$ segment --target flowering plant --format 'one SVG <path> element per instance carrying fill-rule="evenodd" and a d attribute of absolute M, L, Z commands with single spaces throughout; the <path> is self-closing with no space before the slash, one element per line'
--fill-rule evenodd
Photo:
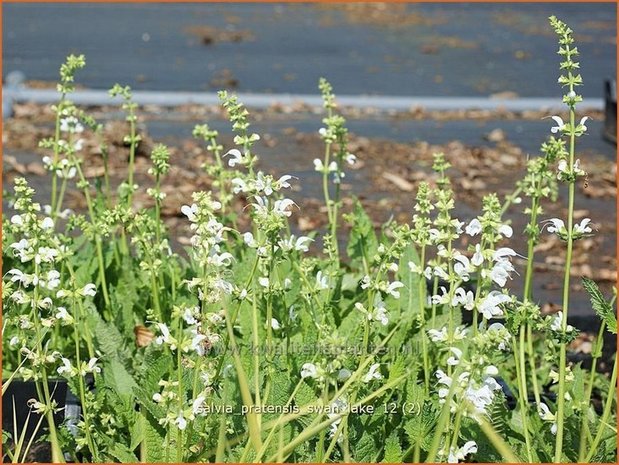
<path fill-rule="evenodd" d="M 326 114 L 319 132 L 326 149 L 312 164 L 322 183 L 328 222 L 326 229 L 299 236 L 289 224 L 299 207 L 288 195 L 297 180 L 289 175 L 273 176 L 260 170 L 248 111 L 235 95 L 219 93 L 235 134 L 233 147 L 224 147 L 208 124 L 196 126 L 194 136 L 204 141 L 212 159 L 203 168 L 213 180 L 213 190 L 196 192 L 180 210 L 192 234 L 185 251 L 174 250 L 160 212 L 167 199 L 163 187 L 171 168 L 169 148 L 159 143 L 151 149 L 152 209 L 136 208 L 133 195 L 140 189 L 134 174 L 138 136 L 138 110 L 129 87 L 115 85 L 109 93 L 122 98 L 129 130 L 127 179 L 113 192 L 108 178 L 106 145 L 99 139 L 105 169 L 100 183 L 93 187 L 82 171 L 83 133 L 100 134 L 101 126 L 69 101 L 76 72 L 85 66 L 84 56 L 70 56 L 61 67 L 55 136 L 40 143 L 50 154 L 43 159 L 52 176 L 50 205 L 41 205 L 25 179 L 17 178 L 10 202 L 14 212 L 3 216 L 4 390 L 16 378 L 34 381 L 38 396 L 27 404 L 33 414 L 43 415 L 36 428 L 46 428 L 53 462 L 225 462 L 373 462 L 616 461 L 616 359 L 609 379 L 596 371 L 606 330 L 616 334 L 615 297 L 608 302 L 592 280 L 582 280 L 601 322 L 590 368 L 568 361 L 568 345 L 579 333 L 568 321 L 573 242 L 595 233 L 591 218 L 574 221 L 575 185 L 586 173 L 576 155 L 576 140 L 587 132 L 587 116 L 576 123 L 577 88 L 582 84 L 571 29 L 553 16 L 549 21 L 558 35 L 567 122 L 557 116 L 538 157 L 529 159 L 526 174 L 506 199 L 487 192 L 476 217 L 455 218 L 456 195 L 449 178 L 449 154 L 434 155 L 435 182 L 420 182 L 412 207 L 411 224 L 386 223 L 378 235 L 359 201 L 345 214 L 341 188 L 347 168 L 358 161 L 349 151 L 345 118 L 339 114 L 332 86 L 323 78 L 319 84 Z M 532 292 L 533 258 L 542 234 L 553 234 L 566 244 L 566 257 L 561 312 L 544 317 Z M 58 422 L 60 408 L 52 393 L 60 378 L 79 399 L 81 413 Z M 3 435 L 9 460 L 25 461 L 32 441 L 15 432 Z M 558 183 L 568 185 L 567 218 L 544 218 L 543 203 L 557 200 Z M 62 209 L 64 194 L 74 184 L 85 196 L 87 214 Z M 523 203 L 528 220 L 525 231 L 518 231 L 503 217 L 507 210 Z M 509 242 L 523 233 L 527 250 L 514 250 Z M 522 295 L 510 291 L 509 282 L 523 279 Z M 525 258 L 525 271 L 517 269 L 516 257 Z"/>

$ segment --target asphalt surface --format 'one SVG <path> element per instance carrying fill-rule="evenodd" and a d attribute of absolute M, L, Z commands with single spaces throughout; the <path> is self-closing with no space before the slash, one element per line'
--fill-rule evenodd
<path fill-rule="evenodd" d="M 552 97 L 562 94 L 556 83 L 558 63 L 555 38 L 546 19 L 552 13 L 569 23 L 576 32 L 581 59 L 585 96 L 602 97 L 602 81 L 615 75 L 616 5 L 583 3 L 545 4 L 411 4 L 389 16 L 389 10 L 401 7 L 387 4 L 385 12 L 375 5 L 369 10 L 357 10 L 364 6 L 285 4 L 3 4 L 3 74 L 19 69 L 31 80 L 56 81 L 59 65 L 68 53 L 85 53 L 88 65 L 78 76 L 78 82 L 90 88 L 109 88 L 116 82 L 130 85 L 137 89 L 211 91 L 224 87 L 246 92 L 300 93 L 314 94 L 319 76 L 326 76 L 340 94 L 364 94 L 434 96 L 483 96 L 506 91 L 525 97 Z"/>

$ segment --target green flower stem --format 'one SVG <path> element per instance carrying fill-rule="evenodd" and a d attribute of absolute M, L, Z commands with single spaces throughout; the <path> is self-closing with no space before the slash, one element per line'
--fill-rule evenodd
<path fill-rule="evenodd" d="M 184 402 L 183 378 L 182 365 L 182 352 L 180 347 L 177 347 L 177 374 L 178 390 L 177 394 L 178 398 L 178 404 L 179 412 L 183 412 Z M 179 428 L 177 428 L 176 459 L 177 463 L 181 463 L 183 458 L 183 431 Z M 182 334 L 182 320 L 179 319 L 178 335 L 179 334 L 178 340 L 180 345 Z"/>
<path fill-rule="evenodd" d="M 569 156 L 569 170 L 572 175 L 569 182 L 568 189 L 568 215 L 566 228 L 567 230 L 567 246 L 563 286 L 563 297 L 562 306 L 563 316 L 561 324 L 561 334 L 566 335 L 569 305 L 571 261 L 572 260 L 573 244 L 574 203 L 575 191 L 574 167 L 575 149 L 575 114 L 574 107 L 570 105 L 570 129 Z M 555 448 L 554 462 L 558 463 L 562 461 L 565 406 L 565 399 L 566 387 L 565 383 L 567 343 L 563 337 L 560 346 L 559 375 L 559 382 L 557 406 L 557 430 Z M 573 91 L 573 85 L 570 85 L 570 91 Z"/>
<path fill-rule="evenodd" d="M 527 242 L 527 262 L 525 276 L 523 295 L 523 301 L 531 301 L 532 295 L 532 287 L 533 267 L 536 241 L 536 236 L 532 232 Z M 529 364 L 531 371 L 531 377 L 536 404 L 539 405 L 541 401 L 539 388 L 537 380 L 537 375 L 535 355 L 533 348 L 532 337 L 532 329 L 529 322 L 525 323 L 527 335 L 527 340 L 526 342 Z M 536 195 L 531 198 L 531 214 L 529 224 L 529 228 L 537 228 L 537 215 L 539 204 L 539 197 Z M 539 189 L 539 183 L 536 189 L 536 193 Z"/>
<path fill-rule="evenodd" d="M 244 405 L 250 409 L 246 416 L 250 439 L 255 451 L 259 451 L 262 445 L 259 422 L 254 411 L 254 405 L 248 383 L 247 376 L 240 357 L 236 343 L 231 320 L 226 312 L 225 318 L 228 335 L 228 339 L 233 353 L 233 358 L 237 374 L 239 384 L 239 388 Z"/>
<path fill-rule="evenodd" d="M 460 430 L 462 416 L 463 414 L 463 409 L 461 408 L 457 410 L 454 426 L 453 434 L 452 438 L 451 445 L 450 447 L 456 449 Z"/>
<path fill-rule="evenodd" d="M 39 399 L 46 405 L 45 414 L 48 424 L 51 445 L 52 461 L 58 463 L 64 463 L 65 461 L 61 450 L 52 409 L 52 403 L 48 383 L 47 370 L 43 362 L 40 367 L 40 371 L 42 382 L 37 380 L 35 384 Z M 44 352 L 42 342 L 42 338 L 43 330 L 41 326 L 40 319 L 37 311 L 38 293 L 39 285 L 34 285 L 33 296 L 32 318 L 35 328 L 35 333 L 42 336 L 37 339 L 37 350 L 40 357 Z M 39 265 L 35 263 L 35 275 L 40 275 Z"/>
<path fill-rule="evenodd" d="M 310 428 L 306 428 L 294 439 L 284 447 L 283 451 L 277 452 L 282 454 L 285 460 L 296 447 L 314 436 L 319 432 L 326 428 L 339 419 L 350 414 L 347 412 L 341 412 L 324 421 Z M 408 375 L 403 375 L 387 383 L 372 393 L 362 399 L 351 405 L 351 409 L 357 408 L 368 403 L 372 400 L 380 396 L 386 391 L 392 388 L 405 380 Z M 277 454 L 270 458 L 267 462 L 272 463 L 277 458 Z"/>
<path fill-rule="evenodd" d="M 520 366 L 519 375 L 520 373 L 520 385 L 521 415 L 525 440 L 528 461 L 532 463 L 533 459 L 531 449 L 531 443 L 530 434 L 528 426 L 529 425 L 528 412 L 529 408 L 528 397 L 528 392 L 526 382 L 526 361 L 525 356 L 526 342 L 525 338 L 526 334 L 524 324 L 519 329 L 518 359 L 517 362 Z"/>
<path fill-rule="evenodd" d="M 106 307 L 103 313 L 108 321 L 111 319 L 110 306 L 110 300 L 107 287 L 107 281 L 105 275 L 105 266 L 103 257 L 101 236 L 95 232 L 95 244 L 99 270 L 99 275 L 105 303 Z M 77 161 L 74 156 L 74 160 L 80 182 L 84 185 L 83 191 L 84 193 L 91 222 L 94 225 L 96 221 L 96 217 L 92 200 L 89 190 L 87 180 L 86 180 L 78 160 Z"/>
<path fill-rule="evenodd" d="M 527 349 L 529 364 L 531 372 L 531 377 L 534 397 L 538 406 L 541 402 L 540 389 L 538 383 L 537 374 L 536 359 L 533 344 L 533 339 L 532 328 L 530 324 L 526 322 L 526 329 L 527 335 L 526 339 Z"/>
<path fill-rule="evenodd" d="M 510 447 L 501 437 L 491 425 L 482 417 L 479 421 L 479 425 L 483 432 L 490 441 L 495 449 L 500 453 L 505 461 L 509 463 L 521 463 L 523 460 L 518 459 Z"/>
<path fill-rule="evenodd" d="M 81 373 L 78 373 L 79 389 L 80 402 L 83 410 L 84 428 L 87 441 L 94 462 L 100 462 L 98 450 L 92 437 L 90 429 L 90 416 L 88 412 L 88 405 L 85 396 L 85 391 L 84 378 Z M 75 320 L 73 325 L 74 329 L 73 333 L 75 346 L 76 360 L 76 364 L 78 371 L 81 369 L 80 344 L 80 337 L 78 331 L 78 323 L 81 323 L 81 318 L 77 317 Z M 77 306 L 74 298 L 74 308 Z"/>
<path fill-rule="evenodd" d="M 578 462 L 584 462 L 586 450 L 587 434 L 589 432 L 587 413 L 589 409 L 596 371 L 597 363 L 602 353 L 603 337 L 606 326 L 605 321 L 602 320 L 592 353 L 592 360 L 587 387 L 584 399 L 581 400 L 582 412 L 582 417 L 580 433 L 580 438 L 578 458 Z"/>
<path fill-rule="evenodd" d="M 609 423 L 613 403 L 616 402 L 617 374 L 617 356 L 615 360 L 609 386 L 609 391 L 606 399 L 602 416 L 599 422 L 599 426 L 595 437 L 589 449 L 589 452 L 585 460 L 586 463 L 590 462 L 593 456 L 598 450 L 604 432 L 608 429 L 616 432 L 615 426 L 610 424 Z"/>
<path fill-rule="evenodd" d="M 253 349 L 254 367 L 254 380 L 255 398 L 255 402 L 257 405 L 261 405 L 260 394 L 260 365 L 259 342 L 259 336 L 258 317 L 259 319 L 257 304 L 255 295 L 252 300 L 252 326 L 254 350 Z"/>
<path fill-rule="evenodd" d="M 130 134 L 130 145 L 129 156 L 128 177 L 128 181 L 129 187 L 126 205 L 127 209 L 131 209 L 132 204 L 133 188 L 134 182 L 133 184 L 135 165 L 136 139 L 136 134 L 135 113 L 131 105 L 129 110 Z"/>
<path fill-rule="evenodd" d="M 161 214 L 160 216 L 161 202 L 159 196 L 161 190 L 160 187 L 160 175 L 157 171 L 156 178 L 156 183 L 155 190 L 156 194 L 155 203 L 155 227 L 156 239 L 157 247 L 159 247 L 161 243 Z"/>
<path fill-rule="evenodd" d="M 58 195 L 57 205 L 55 210 L 52 210 L 52 215 L 51 213 L 52 218 L 56 218 L 59 214 L 61 209 L 62 204 L 66 189 L 67 183 L 67 179 L 66 177 L 62 179 L 59 196 Z"/>
<path fill-rule="evenodd" d="M 57 107 L 55 122 L 55 127 L 53 162 L 52 166 L 56 166 L 58 162 L 59 154 L 58 144 L 60 139 L 60 118 L 66 96 L 66 93 L 63 92 Z M 50 200 L 52 216 L 56 211 L 57 182 L 58 175 L 57 177 L 56 169 L 54 169 L 52 175 L 51 202 Z"/>
<path fill-rule="evenodd" d="M 419 278 L 418 285 L 418 292 L 419 312 L 421 320 L 421 335 L 422 355 L 424 371 L 424 391 L 425 395 L 429 395 L 430 379 L 430 369 L 427 344 L 427 338 L 425 330 L 426 324 L 425 312 L 426 290 L 425 276 L 422 274 L 425 267 L 426 246 L 424 242 L 421 248 L 420 261 L 420 266 L 422 273 Z M 408 293 L 412 296 L 412 290 Z"/>

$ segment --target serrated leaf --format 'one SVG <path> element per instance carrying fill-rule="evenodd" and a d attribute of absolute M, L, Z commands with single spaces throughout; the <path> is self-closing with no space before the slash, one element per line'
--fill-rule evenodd
<path fill-rule="evenodd" d="M 582 280 L 583 286 L 589 294 L 593 309 L 606 324 L 609 331 L 614 334 L 617 334 L 617 320 L 615 311 L 610 304 L 610 303 L 605 300 L 597 284 L 589 278 L 583 277 Z"/>
<path fill-rule="evenodd" d="M 135 463 L 139 462 L 139 461 L 135 454 L 125 446 L 120 443 L 115 443 L 111 449 L 108 449 L 108 453 L 113 457 L 117 459 L 121 463 Z"/>
<path fill-rule="evenodd" d="M 144 433 L 144 461 L 147 463 L 160 463 L 165 461 L 164 452 L 164 436 L 160 434 L 157 430 L 147 418 L 144 416 L 142 417 Z"/>
<path fill-rule="evenodd" d="M 403 453 L 401 445 L 398 437 L 395 431 L 386 439 L 385 443 L 384 456 L 383 463 L 398 463 L 402 462 L 403 458 Z"/>
<path fill-rule="evenodd" d="M 363 208 L 359 201 L 355 200 L 353 212 L 351 216 L 353 220 L 352 226 L 347 247 L 347 253 L 352 262 L 357 263 L 370 260 L 376 253 L 378 242 L 374 229 L 372 221 Z"/>
<path fill-rule="evenodd" d="M 132 395 L 133 388 L 136 386 L 136 382 L 119 360 L 114 358 L 105 363 L 104 376 L 105 384 L 121 396 L 125 396 Z"/>
<path fill-rule="evenodd" d="M 420 302 L 419 287 L 421 276 L 417 273 L 410 272 L 409 261 L 419 266 L 419 257 L 413 245 L 409 244 L 403 251 L 398 269 L 397 278 L 404 285 L 400 290 L 400 294 L 399 304 L 401 316 L 405 321 L 410 321 L 414 315 L 419 313 Z"/>

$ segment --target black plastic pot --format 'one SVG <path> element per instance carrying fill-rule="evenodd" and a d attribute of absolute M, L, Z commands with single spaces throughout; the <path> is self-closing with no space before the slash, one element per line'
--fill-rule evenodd
<path fill-rule="evenodd" d="M 616 80 L 607 80 L 605 83 L 605 116 L 603 133 L 603 137 L 609 141 L 615 144 L 617 143 L 617 99 Z"/>
<path fill-rule="evenodd" d="M 35 430 L 41 415 L 30 411 L 28 404 L 31 399 L 39 400 L 37 394 L 35 382 L 31 381 L 13 380 L 2 397 L 2 430 L 13 434 L 16 429 L 18 436 L 26 428 L 26 438 L 34 437 L 38 438 L 47 432 L 48 427 L 47 420 L 43 420 L 39 429 L 35 435 Z M 57 425 L 64 422 L 72 433 L 81 415 L 81 406 L 78 399 L 69 389 L 66 381 L 61 379 L 48 380 L 48 386 L 51 397 L 56 402 L 58 410 L 54 415 L 54 420 Z M 30 412 L 30 418 L 26 427 L 26 421 Z M 38 451 L 44 455 L 46 451 Z"/>

